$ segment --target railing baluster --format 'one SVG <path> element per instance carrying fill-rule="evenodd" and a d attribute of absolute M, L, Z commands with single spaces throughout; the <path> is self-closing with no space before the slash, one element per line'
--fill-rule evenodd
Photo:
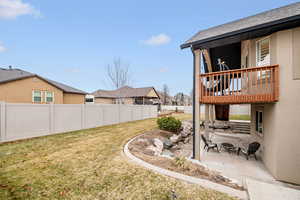
<path fill-rule="evenodd" d="M 199 92 L 201 92 L 200 100 L 209 103 L 241 103 L 270 102 L 278 100 L 279 94 L 279 65 L 274 65 L 272 66 L 268 66 L 242 69 L 208 73 L 200 75 L 200 84 L 201 84 Z"/>

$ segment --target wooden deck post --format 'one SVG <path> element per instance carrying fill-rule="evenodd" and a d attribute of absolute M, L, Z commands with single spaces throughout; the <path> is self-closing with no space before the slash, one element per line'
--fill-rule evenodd
<path fill-rule="evenodd" d="M 198 50 L 194 50 L 194 77 L 194 99 L 194 114 L 193 118 L 194 124 L 194 136 L 193 141 L 194 149 L 193 156 L 194 154 L 194 159 L 199 160 L 200 160 L 200 143 L 201 139 L 200 134 L 200 72 L 201 63 L 202 55 L 201 57 L 201 52 L 198 48 Z"/>

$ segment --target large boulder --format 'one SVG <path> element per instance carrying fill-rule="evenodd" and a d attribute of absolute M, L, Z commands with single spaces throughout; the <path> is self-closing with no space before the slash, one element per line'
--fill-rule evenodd
<path fill-rule="evenodd" d="M 181 135 L 178 135 L 174 134 L 174 135 L 170 137 L 170 141 L 174 144 L 175 144 L 181 140 Z"/>
<path fill-rule="evenodd" d="M 189 143 L 190 139 L 190 137 L 186 137 L 183 142 L 186 144 L 187 143 Z"/>
<path fill-rule="evenodd" d="M 192 134 L 193 125 L 192 124 L 190 121 L 186 121 L 182 122 L 182 129 L 180 133 L 181 137 L 185 138 Z"/>
<path fill-rule="evenodd" d="M 154 138 L 153 141 L 154 146 L 161 152 L 162 151 L 164 146 L 163 142 L 159 139 L 158 138 Z"/>
<path fill-rule="evenodd" d="M 161 154 L 162 151 L 163 150 L 153 145 L 151 145 L 147 147 L 146 150 L 152 152 L 153 155 L 157 156 Z"/>
<path fill-rule="evenodd" d="M 165 149 L 169 149 L 173 146 L 172 142 L 168 139 L 166 139 L 163 141 L 163 145 Z"/>

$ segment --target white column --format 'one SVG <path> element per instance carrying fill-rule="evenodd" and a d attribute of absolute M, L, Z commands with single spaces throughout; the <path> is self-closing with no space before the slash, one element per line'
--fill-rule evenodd
<path fill-rule="evenodd" d="M 201 51 L 199 50 L 195 50 L 194 53 L 195 59 L 194 63 L 195 71 L 195 100 L 194 104 L 195 108 L 195 115 L 194 117 L 195 129 L 194 146 L 195 147 L 194 151 L 194 155 L 196 160 L 200 160 L 201 151 L 200 146 L 201 139 L 200 132 L 200 89 L 200 75 Z"/>

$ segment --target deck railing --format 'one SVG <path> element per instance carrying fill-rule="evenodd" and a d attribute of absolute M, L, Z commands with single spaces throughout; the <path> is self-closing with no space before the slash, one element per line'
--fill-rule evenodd
<path fill-rule="evenodd" d="M 201 74 L 200 77 L 200 102 L 210 104 L 231 104 L 254 103 L 261 103 L 274 102 L 278 101 L 279 95 L 279 65 L 273 65 L 271 66 L 257 67 L 234 70 L 216 72 Z"/>

